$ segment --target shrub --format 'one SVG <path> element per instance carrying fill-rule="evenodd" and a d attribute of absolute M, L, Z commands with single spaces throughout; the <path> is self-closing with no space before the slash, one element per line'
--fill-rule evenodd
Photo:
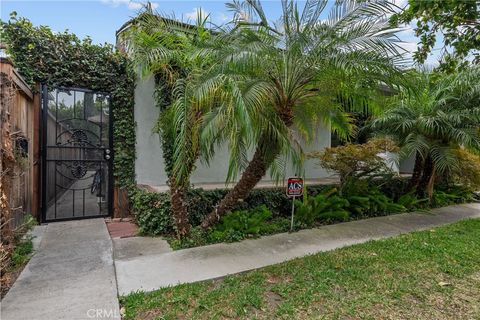
<path fill-rule="evenodd" d="M 400 204 L 394 202 L 392 198 L 383 193 L 378 185 L 380 182 L 373 179 L 361 179 L 349 178 L 351 179 L 344 191 L 344 196 L 349 202 L 348 209 L 354 217 L 365 217 L 405 211 L 405 207 Z"/>
<path fill-rule="evenodd" d="M 141 189 L 136 189 L 131 196 L 133 214 L 139 227 L 139 232 L 142 234 L 156 235 L 167 234 L 173 231 L 173 223 L 170 208 L 170 199 L 168 194 L 151 192 Z"/>
<path fill-rule="evenodd" d="M 232 212 L 224 216 L 214 228 L 210 235 L 213 242 L 224 241 L 237 241 L 249 236 L 256 236 L 260 234 L 263 226 L 267 220 L 272 219 L 272 213 L 264 204 L 252 210 L 240 210 Z"/>
<path fill-rule="evenodd" d="M 256 189 L 251 192 L 249 196 L 237 205 L 233 210 L 252 210 L 259 206 L 264 205 L 271 211 L 273 216 L 286 216 L 290 214 L 291 200 L 286 196 L 283 188 L 270 188 L 266 189 Z M 199 188 L 199 189 L 190 189 L 187 196 L 187 206 L 189 214 L 189 220 L 193 227 L 200 224 L 204 217 L 210 213 L 218 202 L 224 197 L 227 192 L 227 189 L 205 190 Z M 318 192 L 318 187 L 312 187 L 312 192 Z"/>
<path fill-rule="evenodd" d="M 289 230 L 290 220 L 286 218 L 272 218 L 272 213 L 264 205 L 251 210 L 238 210 L 228 214 L 212 229 L 205 231 L 199 226 L 193 228 L 187 237 L 180 239 L 171 237 L 167 238 L 173 249 L 181 249 L 221 242 L 233 242 L 257 236 L 282 232 Z"/>
<path fill-rule="evenodd" d="M 392 176 L 394 177 L 388 177 L 385 179 L 372 179 L 369 183 L 370 186 L 374 186 L 380 189 L 380 191 L 392 199 L 396 202 L 398 202 L 399 198 L 404 195 L 410 192 L 411 190 L 409 185 L 410 179 L 409 177 Z"/>
<path fill-rule="evenodd" d="M 205 216 L 213 210 L 215 204 L 219 202 L 223 198 L 227 191 L 223 189 L 212 190 L 206 191 L 200 188 L 198 189 L 192 189 L 188 191 L 187 196 L 187 208 L 189 215 L 189 221 L 192 226 L 198 226 L 201 222 Z"/>
<path fill-rule="evenodd" d="M 477 190 L 480 189 L 480 156 L 476 154 L 471 153 L 464 149 L 456 149 L 456 156 L 458 159 L 458 166 L 451 171 L 448 177 L 453 183 L 458 183 L 470 188 L 473 190 Z"/>
<path fill-rule="evenodd" d="M 454 204 L 462 203 L 474 201 L 475 199 L 473 192 L 467 187 L 460 185 L 453 185 L 451 186 L 444 186 L 434 191 L 432 195 L 431 204 L 432 207 L 439 207 L 446 206 Z"/>
<path fill-rule="evenodd" d="M 302 202 L 302 201 L 295 200 L 296 210 L 296 218 L 299 223 L 310 226 L 317 222 L 322 220 L 326 222 L 335 221 L 346 221 L 349 217 L 349 212 L 345 210 L 349 205 L 348 201 L 336 195 L 338 189 L 332 188 L 334 189 L 326 190 L 313 197 L 307 197 L 306 201 Z"/>
<path fill-rule="evenodd" d="M 414 190 L 399 197 L 397 203 L 405 207 L 407 211 L 412 211 L 420 209 L 424 209 L 428 204 L 429 199 L 427 198 L 423 198 L 419 199 Z"/>
<path fill-rule="evenodd" d="M 297 200 L 295 221 L 302 225 L 312 225 L 316 222 L 326 223 L 364 217 L 374 216 L 409 210 L 416 210 L 428 207 L 425 199 L 419 199 L 408 193 L 408 179 L 399 177 L 391 179 L 386 177 L 374 179 L 370 178 L 354 179 L 346 184 L 341 197 L 336 189 L 332 194 L 333 185 L 308 186 L 306 199 L 306 203 Z M 132 196 L 132 206 L 133 212 L 142 233 L 152 235 L 168 235 L 174 230 L 171 216 L 169 195 L 165 193 L 156 193 L 137 189 Z M 291 200 L 286 196 L 283 188 L 255 189 L 249 196 L 236 206 L 235 211 L 255 211 L 258 207 L 263 205 L 271 212 L 272 218 L 260 229 L 260 234 L 269 234 L 288 230 L 291 211 Z M 187 204 L 190 222 L 194 227 L 199 225 L 202 220 L 215 206 L 228 190 L 222 189 L 214 190 L 190 189 L 187 196 Z M 460 202 L 471 201 L 472 193 L 458 187 L 446 187 L 436 194 L 435 206 L 441 206 Z M 227 237 L 233 241 L 243 236 L 232 231 Z M 181 247 L 192 247 L 193 240 L 187 240 L 182 244 L 175 244 Z M 454 192 L 457 196 L 445 196 Z"/>
<path fill-rule="evenodd" d="M 343 190 L 345 184 L 355 178 L 379 176 L 393 173 L 387 165 L 385 161 L 379 154 L 386 151 L 394 152 L 398 149 L 391 140 L 385 139 L 373 139 L 364 144 L 347 144 L 343 146 L 328 148 L 321 152 L 314 152 L 309 155 L 310 158 L 318 158 L 320 166 L 328 170 L 333 171 L 339 175 L 340 181 L 340 189 Z"/>

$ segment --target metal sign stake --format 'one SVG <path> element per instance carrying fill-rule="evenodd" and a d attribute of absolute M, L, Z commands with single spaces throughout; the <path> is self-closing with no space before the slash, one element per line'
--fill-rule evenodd
<path fill-rule="evenodd" d="M 293 231 L 294 219 L 295 202 L 295 196 L 293 196 L 292 204 L 291 217 L 291 224 L 290 231 Z"/>
<path fill-rule="evenodd" d="M 286 193 L 287 197 L 289 197 L 293 198 L 292 202 L 291 221 L 290 232 L 292 232 L 294 227 L 294 218 L 295 204 L 295 200 L 297 196 L 299 197 L 303 195 L 304 183 L 303 179 L 299 177 L 290 177 L 287 181 L 287 186 Z"/>

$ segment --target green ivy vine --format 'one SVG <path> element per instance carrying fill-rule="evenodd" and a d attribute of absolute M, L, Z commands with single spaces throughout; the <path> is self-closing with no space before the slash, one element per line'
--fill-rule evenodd
<path fill-rule="evenodd" d="M 116 185 L 122 188 L 133 186 L 135 180 L 134 164 L 135 158 L 135 125 L 133 113 L 134 101 L 135 75 L 125 54 L 116 50 L 114 46 L 109 44 L 99 45 L 93 44 L 89 37 L 82 40 L 75 35 L 67 31 L 60 33 L 55 33 L 47 26 L 35 27 L 27 18 L 17 18 L 16 12 L 12 12 L 8 22 L 0 21 L 0 35 L 2 40 L 7 46 L 7 50 L 16 67 L 29 85 L 33 87 L 35 83 L 44 83 L 51 87 L 60 86 L 69 86 L 81 87 L 104 92 L 109 92 L 111 96 L 114 125 L 113 124 L 114 147 L 114 173 Z"/>

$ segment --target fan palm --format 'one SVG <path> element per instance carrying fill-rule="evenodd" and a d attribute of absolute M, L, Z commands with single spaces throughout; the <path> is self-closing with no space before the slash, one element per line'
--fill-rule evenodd
<path fill-rule="evenodd" d="M 394 5 L 386 1 L 357 2 L 353 1 L 335 1 L 327 19 L 322 15 L 329 1 L 325 0 L 308 0 L 302 10 L 298 9 L 296 1 L 282 0 L 282 15 L 279 21 L 272 23 L 268 20 L 260 1 L 249 0 L 241 2 L 235 1 L 227 5 L 234 13 L 233 27 L 216 36 L 217 46 L 205 51 L 216 56 L 217 64 L 208 72 L 213 75 L 199 90 L 206 94 L 219 88 L 234 90 L 229 92 L 233 102 L 222 104 L 208 115 L 203 136 L 203 141 L 215 141 L 224 136 L 219 132 L 234 128 L 230 141 L 236 141 L 231 153 L 231 174 L 243 170 L 241 177 L 233 188 L 202 223 L 202 228 L 207 228 L 217 221 L 240 200 L 245 198 L 270 168 L 276 169 L 279 155 L 295 147 L 291 139 L 298 132 L 314 134 L 315 123 L 322 120 L 331 124 L 333 129 L 345 134 L 351 129 L 349 118 L 333 100 L 342 88 L 352 92 L 377 90 L 380 82 L 389 84 L 400 75 L 399 69 L 405 62 L 394 31 L 389 27 L 388 16 L 396 9 Z M 249 145 L 249 141 L 254 141 L 256 147 L 252 158 L 247 162 L 245 148 Z M 228 122 L 231 118 L 242 119 L 240 126 L 238 121 Z M 260 120 L 255 116 L 262 114 Z M 230 84 L 225 88 L 226 81 Z"/>
<path fill-rule="evenodd" d="M 414 93 L 402 92 L 395 99 L 390 109 L 386 111 L 384 115 L 374 120 L 370 126 L 378 134 L 387 134 L 396 140 L 401 148 L 401 153 L 403 157 L 415 156 L 415 163 L 410 185 L 420 195 L 432 195 L 435 177 L 439 175 L 444 175 L 458 166 L 458 161 L 456 149 L 463 148 L 476 151 L 480 151 L 480 67 L 450 75 L 423 73 L 416 76 Z"/>

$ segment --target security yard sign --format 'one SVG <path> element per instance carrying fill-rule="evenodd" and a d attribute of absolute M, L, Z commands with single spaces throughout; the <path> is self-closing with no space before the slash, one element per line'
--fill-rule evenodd
<path fill-rule="evenodd" d="M 287 181 L 287 188 L 286 192 L 288 197 L 298 197 L 303 195 L 304 183 L 303 179 L 298 177 L 289 177 Z"/>
<path fill-rule="evenodd" d="M 295 202 L 295 198 L 303 195 L 304 186 L 304 182 L 302 178 L 296 177 L 290 177 L 287 181 L 287 188 L 286 192 L 287 196 L 292 198 L 292 202 L 291 221 L 291 226 L 290 230 L 293 231 L 294 220 Z"/>

